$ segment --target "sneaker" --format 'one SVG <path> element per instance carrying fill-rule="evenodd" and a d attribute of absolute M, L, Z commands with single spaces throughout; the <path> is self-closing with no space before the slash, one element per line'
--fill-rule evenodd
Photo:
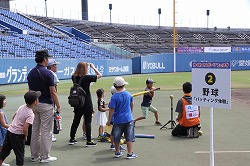
<path fill-rule="evenodd" d="M 84 140 L 87 140 L 87 137 L 85 132 L 82 137 Z M 91 139 L 95 139 L 94 138 L 91 134 Z"/>
<path fill-rule="evenodd" d="M 115 158 L 119 158 L 119 157 L 123 156 L 124 153 L 122 152 L 116 152 L 114 156 Z"/>
<path fill-rule="evenodd" d="M 102 140 L 100 139 L 105 138 L 105 136 L 104 135 L 100 135 L 97 137 L 98 140 Z"/>
<path fill-rule="evenodd" d="M 41 159 L 39 157 L 35 158 L 36 157 L 31 158 L 30 162 L 31 161 L 32 162 L 37 162 Z"/>
<path fill-rule="evenodd" d="M 114 145 L 110 145 L 110 150 L 115 150 L 115 146 Z"/>
<path fill-rule="evenodd" d="M 52 136 L 52 142 L 56 142 L 57 140 L 57 139 L 53 134 Z"/>
<path fill-rule="evenodd" d="M 203 133 L 200 129 L 198 132 L 199 136 L 202 136 L 203 134 Z"/>
<path fill-rule="evenodd" d="M 83 136 L 82 136 L 84 140 L 88 140 L 87 139 L 86 133 L 83 133 Z"/>
<path fill-rule="evenodd" d="M 86 147 L 93 147 L 97 145 L 97 143 L 94 143 L 92 140 L 91 142 L 87 142 L 86 145 Z"/>
<path fill-rule="evenodd" d="M 2 163 L 2 166 L 10 166 L 10 164 Z"/>
<path fill-rule="evenodd" d="M 77 140 L 73 139 L 70 139 L 69 141 L 69 145 L 73 145 L 78 143 Z"/>
<path fill-rule="evenodd" d="M 162 125 L 158 120 L 157 122 L 156 120 L 155 125 L 159 126 L 163 126 Z"/>
<path fill-rule="evenodd" d="M 125 158 L 130 159 L 134 159 L 138 157 L 138 155 L 133 153 L 131 154 L 127 154 L 127 157 Z"/>
<path fill-rule="evenodd" d="M 193 136 L 194 138 L 198 138 L 199 137 L 198 128 L 199 127 L 194 127 L 193 132 Z"/>
<path fill-rule="evenodd" d="M 188 129 L 187 132 L 187 137 L 189 138 L 193 138 L 194 136 L 194 129 L 192 127 Z"/>
<path fill-rule="evenodd" d="M 56 157 L 52 157 L 50 156 L 49 158 L 45 159 L 40 159 L 40 161 L 38 162 L 42 163 L 46 163 L 56 161 L 58 159 Z"/>
<path fill-rule="evenodd" d="M 125 149 L 124 147 L 120 145 L 120 151 L 126 151 L 126 147 Z"/>

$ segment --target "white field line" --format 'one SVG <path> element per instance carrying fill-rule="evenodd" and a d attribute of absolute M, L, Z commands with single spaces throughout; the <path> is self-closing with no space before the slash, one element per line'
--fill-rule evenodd
<path fill-rule="evenodd" d="M 214 151 L 214 153 L 250 153 L 250 151 Z M 195 154 L 208 154 L 211 152 L 209 151 L 196 151 Z"/>

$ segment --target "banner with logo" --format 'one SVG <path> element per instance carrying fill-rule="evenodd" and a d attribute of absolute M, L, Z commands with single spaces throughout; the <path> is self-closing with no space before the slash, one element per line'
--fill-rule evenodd
<path fill-rule="evenodd" d="M 177 50 L 178 53 L 203 53 L 204 51 L 204 47 L 178 47 Z"/>
<path fill-rule="evenodd" d="M 231 51 L 231 47 L 204 47 L 204 53 L 230 53 Z"/>

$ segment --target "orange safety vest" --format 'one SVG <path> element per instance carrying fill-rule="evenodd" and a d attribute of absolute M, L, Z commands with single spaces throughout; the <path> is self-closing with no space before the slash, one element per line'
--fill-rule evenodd
<path fill-rule="evenodd" d="M 183 112 L 182 113 L 182 117 L 179 121 L 179 123 L 181 126 L 188 127 L 194 126 L 200 124 L 200 116 L 199 107 L 195 105 L 193 105 L 189 103 L 188 102 L 183 96 L 182 99 L 181 98 L 183 105 L 182 103 L 182 108 Z"/>

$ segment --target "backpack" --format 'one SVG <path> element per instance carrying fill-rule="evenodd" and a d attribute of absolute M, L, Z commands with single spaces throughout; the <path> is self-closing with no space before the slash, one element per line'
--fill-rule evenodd
<path fill-rule="evenodd" d="M 73 85 L 70 89 L 70 94 L 68 98 L 68 103 L 69 103 L 71 107 L 76 107 L 81 108 L 83 107 L 85 103 L 86 93 L 80 85 L 81 82 L 83 78 L 82 76 L 77 84 L 76 82 L 76 78 L 77 77 L 73 76 Z"/>

